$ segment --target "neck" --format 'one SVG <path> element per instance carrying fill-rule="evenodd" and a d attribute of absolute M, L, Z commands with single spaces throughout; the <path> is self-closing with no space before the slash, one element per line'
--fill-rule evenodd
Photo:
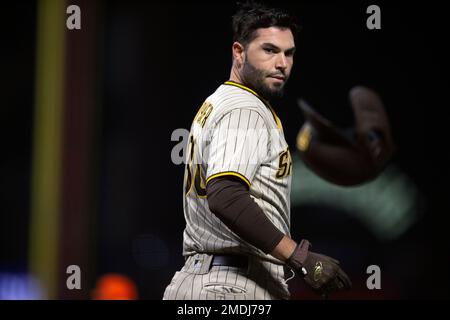
<path fill-rule="evenodd" d="M 243 84 L 242 80 L 238 71 L 236 67 L 233 64 L 233 66 L 230 73 L 230 81 L 232 81 Z"/>

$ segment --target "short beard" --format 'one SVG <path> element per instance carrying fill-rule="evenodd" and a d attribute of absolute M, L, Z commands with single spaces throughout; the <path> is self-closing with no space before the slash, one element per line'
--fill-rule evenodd
<path fill-rule="evenodd" d="M 268 100 L 270 100 L 283 97 L 284 93 L 284 83 L 281 87 L 274 90 L 267 86 L 264 82 L 265 78 L 270 74 L 268 72 L 258 69 L 251 64 L 247 59 L 245 59 L 241 75 L 244 84 L 255 90 L 259 95 Z"/>

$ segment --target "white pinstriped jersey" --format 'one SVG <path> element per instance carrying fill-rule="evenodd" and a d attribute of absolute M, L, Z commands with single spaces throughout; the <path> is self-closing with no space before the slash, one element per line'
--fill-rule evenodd
<path fill-rule="evenodd" d="M 281 262 L 246 242 L 234 233 L 209 210 L 205 187 L 208 181 L 216 177 L 230 175 L 238 177 L 248 184 L 251 196 L 274 225 L 286 235 L 290 235 L 290 196 L 292 169 L 292 161 L 280 121 L 268 103 L 258 96 L 256 92 L 239 84 L 229 81 L 219 87 L 203 104 L 193 121 L 190 132 L 186 164 L 184 198 L 184 210 L 186 225 L 184 233 L 183 254 L 189 256 L 198 253 L 241 253 L 254 255 L 266 260 L 281 264 Z"/>

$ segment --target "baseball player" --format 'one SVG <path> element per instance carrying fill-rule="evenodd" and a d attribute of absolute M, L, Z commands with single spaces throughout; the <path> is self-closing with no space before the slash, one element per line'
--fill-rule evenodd
<path fill-rule="evenodd" d="M 242 5 L 233 18 L 234 42 L 232 46 L 233 61 L 229 80 L 220 85 L 216 91 L 206 99 L 193 120 L 189 138 L 184 185 L 184 212 L 186 223 L 184 234 L 183 251 L 186 261 L 182 269 L 175 274 L 165 291 L 163 299 L 289 299 L 287 280 L 296 274 L 302 277 L 309 286 L 320 294 L 327 294 L 352 287 L 350 280 L 339 266 L 339 262 L 331 257 L 311 252 L 309 240 L 304 239 L 297 243 L 290 237 L 290 196 L 292 169 L 292 158 L 284 136 L 282 124 L 269 102 L 272 98 L 281 96 L 292 69 L 295 50 L 294 36 L 297 28 L 292 17 L 283 11 L 253 3 Z M 300 132 L 298 146 L 306 158 L 313 156 L 321 140 L 319 121 L 314 122 L 314 114 L 310 112 L 309 119 Z M 333 145 L 335 140 L 326 139 L 326 143 Z M 336 133 L 331 129 L 327 128 L 331 136 Z M 332 172 L 327 177 L 334 177 Z"/>

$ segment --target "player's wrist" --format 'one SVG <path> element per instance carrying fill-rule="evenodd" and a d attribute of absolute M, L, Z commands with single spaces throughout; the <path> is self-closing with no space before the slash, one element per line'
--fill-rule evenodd
<path fill-rule="evenodd" d="M 285 235 L 284 235 L 280 242 L 279 242 L 275 248 L 271 253 L 271 255 L 280 260 L 284 262 L 286 262 L 293 253 L 294 252 L 297 245 L 297 244 L 294 240 L 289 237 Z"/>
<path fill-rule="evenodd" d="M 305 239 L 303 239 L 295 248 L 291 255 L 289 257 L 286 261 L 287 265 L 295 270 L 300 273 L 303 277 L 306 276 L 307 272 L 306 268 L 304 266 L 305 262 L 307 258 L 310 245 L 309 241 Z"/>

